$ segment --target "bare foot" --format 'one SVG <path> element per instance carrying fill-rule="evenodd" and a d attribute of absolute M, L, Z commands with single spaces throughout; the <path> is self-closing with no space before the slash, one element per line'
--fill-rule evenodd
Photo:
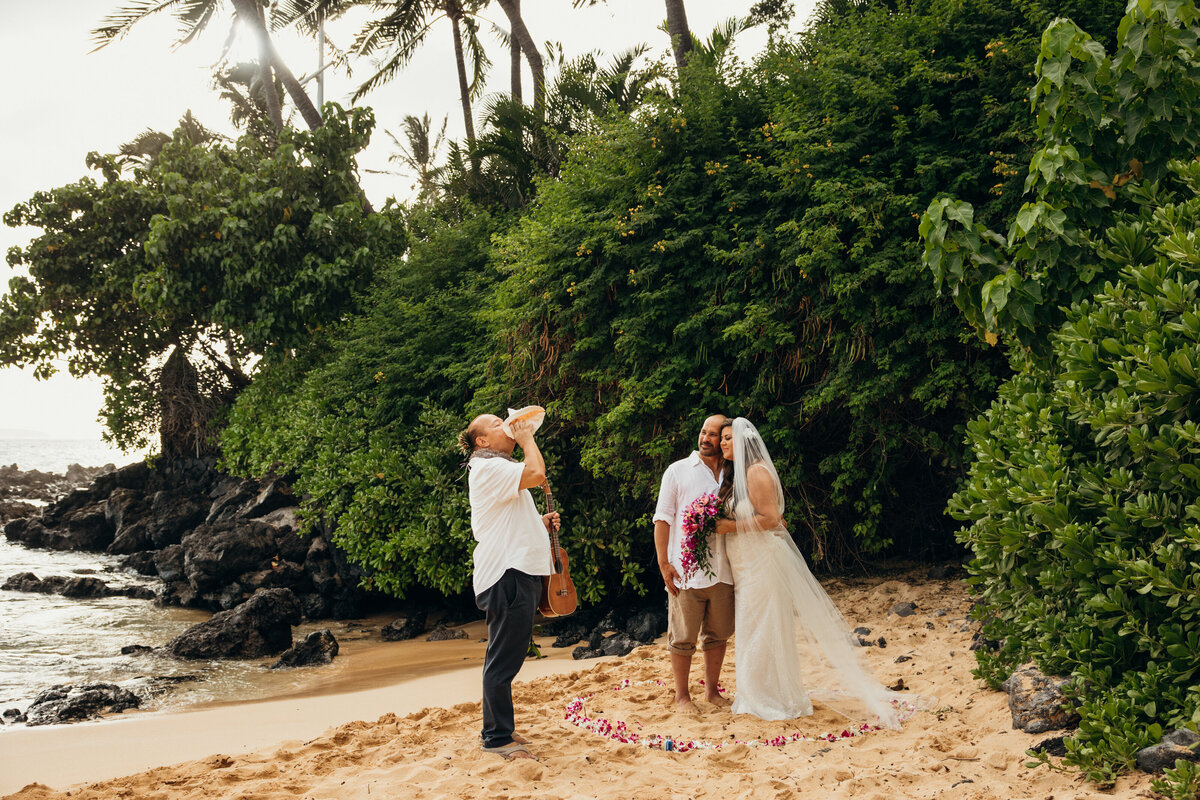
<path fill-rule="evenodd" d="M 732 706 L 732 701 L 724 696 L 719 694 L 717 694 L 710 697 L 706 697 L 706 701 L 712 705 L 721 708 Z"/>
<path fill-rule="evenodd" d="M 676 701 L 676 712 L 691 715 L 700 715 L 700 710 L 690 698 L 679 700 Z"/>

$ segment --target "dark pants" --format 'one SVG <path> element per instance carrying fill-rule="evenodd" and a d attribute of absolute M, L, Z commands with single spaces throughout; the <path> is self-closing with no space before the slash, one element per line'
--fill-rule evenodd
<path fill-rule="evenodd" d="M 496 584 L 475 597 L 477 606 L 486 613 L 488 640 L 484 663 L 482 705 L 483 723 L 482 734 L 484 747 L 501 747 L 511 743 L 515 724 L 511 685 L 525 660 L 532 635 L 534 617 L 541 592 L 542 578 L 509 568 Z"/>

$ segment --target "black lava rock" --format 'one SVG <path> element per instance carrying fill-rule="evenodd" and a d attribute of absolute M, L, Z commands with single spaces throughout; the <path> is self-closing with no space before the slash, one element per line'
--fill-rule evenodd
<path fill-rule="evenodd" d="M 451 629 L 444 626 L 439 625 L 426 637 L 426 641 L 442 641 L 451 640 L 468 639 L 469 635 L 464 629 L 460 628 Z"/>
<path fill-rule="evenodd" d="M 189 659 L 232 658 L 252 658 L 280 653 L 292 646 L 291 626 L 300 622 L 300 607 L 297 597 L 287 588 L 261 590 L 244 603 L 233 609 L 215 614 L 212 618 L 191 628 L 165 645 L 166 652 L 178 658 Z"/>
<path fill-rule="evenodd" d="M 399 618 L 384 626 L 381 630 L 381 635 L 384 641 L 401 641 L 413 639 L 425 632 L 428 613 L 424 611 L 412 611 L 407 617 Z"/>
<path fill-rule="evenodd" d="M 290 668 L 302 666 L 330 664 L 338 654 L 339 646 L 337 640 L 328 629 L 309 633 L 302 642 L 285 651 L 277 661 L 272 665 L 270 669 Z"/>
<path fill-rule="evenodd" d="M 126 709 L 139 707 L 141 699 L 131 692 L 113 684 L 89 684 L 76 687 L 71 685 L 57 685 L 39 694 L 25 713 L 27 725 L 34 726 L 52 724 L 93 718 L 103 712 L 118 713 Z"/>

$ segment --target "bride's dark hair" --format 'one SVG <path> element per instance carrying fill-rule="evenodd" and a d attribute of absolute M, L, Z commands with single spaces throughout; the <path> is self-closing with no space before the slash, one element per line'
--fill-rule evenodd
<path fill-rule="evenodd" d="M 732 517 L 733 473 L 732 460 L 724 463 L 724 474 L 717 494 L 720 506 L 725 513 Z M 732 428 L 733 420 L 727 419 L 720 429 L 719 434 L 719 439 L 722 437 L 726 428 Z"/>

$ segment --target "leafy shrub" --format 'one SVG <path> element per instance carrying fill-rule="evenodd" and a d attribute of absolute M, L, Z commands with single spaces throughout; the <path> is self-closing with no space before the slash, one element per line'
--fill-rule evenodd
<path fill-rule="evenodd" d="M 505 349 L 497 382 L 528 388 L 570 432 L 584 469 L 621 492 L 631 508 L 649 508 L 664 464 L 686 451 L 702 416 L 718 411 L 748 416 L 761 426 L 789 491 L 789 519 L 804 548 L 835 566 L 887 549 L 927 556 L 951 540 L 941 506 L 960 474 L 961 425 L 990 399 L 1006 369 L 1002 358 L 966 337 L 961 320 L 922 278 L 913 220 L 940 190 L 963 191 L 993 214 L 1016 213 L 1019 182 L 1009 164 L 1027 155 L 1031 129 L 1022 86 L 1053 3 L 933 2 L 886 8 L 864 4 L 824 19 L 793 41 L 782 42 L 748 67 L 716 47 L 699 50 L 676 95 L 575 144 L 559 180 L 543 184 L 538 204 L 497 244 L 508 279 L 498 292 L 495 327 Z M 1123 2 L 1072 5 L 1114 25 Z"/>
<path fill-rule="evenodd" d="M 1200 766 L 1193 762 L 1178 760 L 1174 768 L 1165 770 L 1162 778 L 1152 781 L 1151 788 L 1171 800 L 1194 800 L 1200 796 Z"/>
<path fill-rule="evenodd" d="M 1075 675 L 1071 696 L 1082 718 L 1077 734 L 1067 742 L 1067 760 L 1101 783 L 1134 765 L 1137 749 L 1156 743 L 1164 730 L 1200 722 L 1200 360 L 1200 264 L 1195 242 L 1200 223 L 1200 162 L 1172 160 L 1172 153 L 1191 157 L 1200 129 L 1189 98 L 1200 96 L 1200 71 L 1195 54 L 1200 16 L 1193 1 L 1131 3 L 1111 58 L 1071 22 L 1057 21 L 1045 33 L 1035 96 L 1043 145 L 1030 162 L 1030 200 L 1015 217 L 1008 238 L 982 229 L 966 205 L 945 198 L 933 204 L 922 223 L 928 262 L 939 280 L 950 284 L 972 323 L 1015 342 L 1010 353 L 1016 372 L 989 411 L 967 427 L 974 458 L 967 484 L 949 503 L 954 516 L 971 524 L 959 536 L 974 552 L 971 581 L 980 595 L 987 636 L 1003 641 L 998 653 L 979 655 L 979 675 L 995 686 L 1016 664 L 1031 658 L 1047 671 Z"/>

